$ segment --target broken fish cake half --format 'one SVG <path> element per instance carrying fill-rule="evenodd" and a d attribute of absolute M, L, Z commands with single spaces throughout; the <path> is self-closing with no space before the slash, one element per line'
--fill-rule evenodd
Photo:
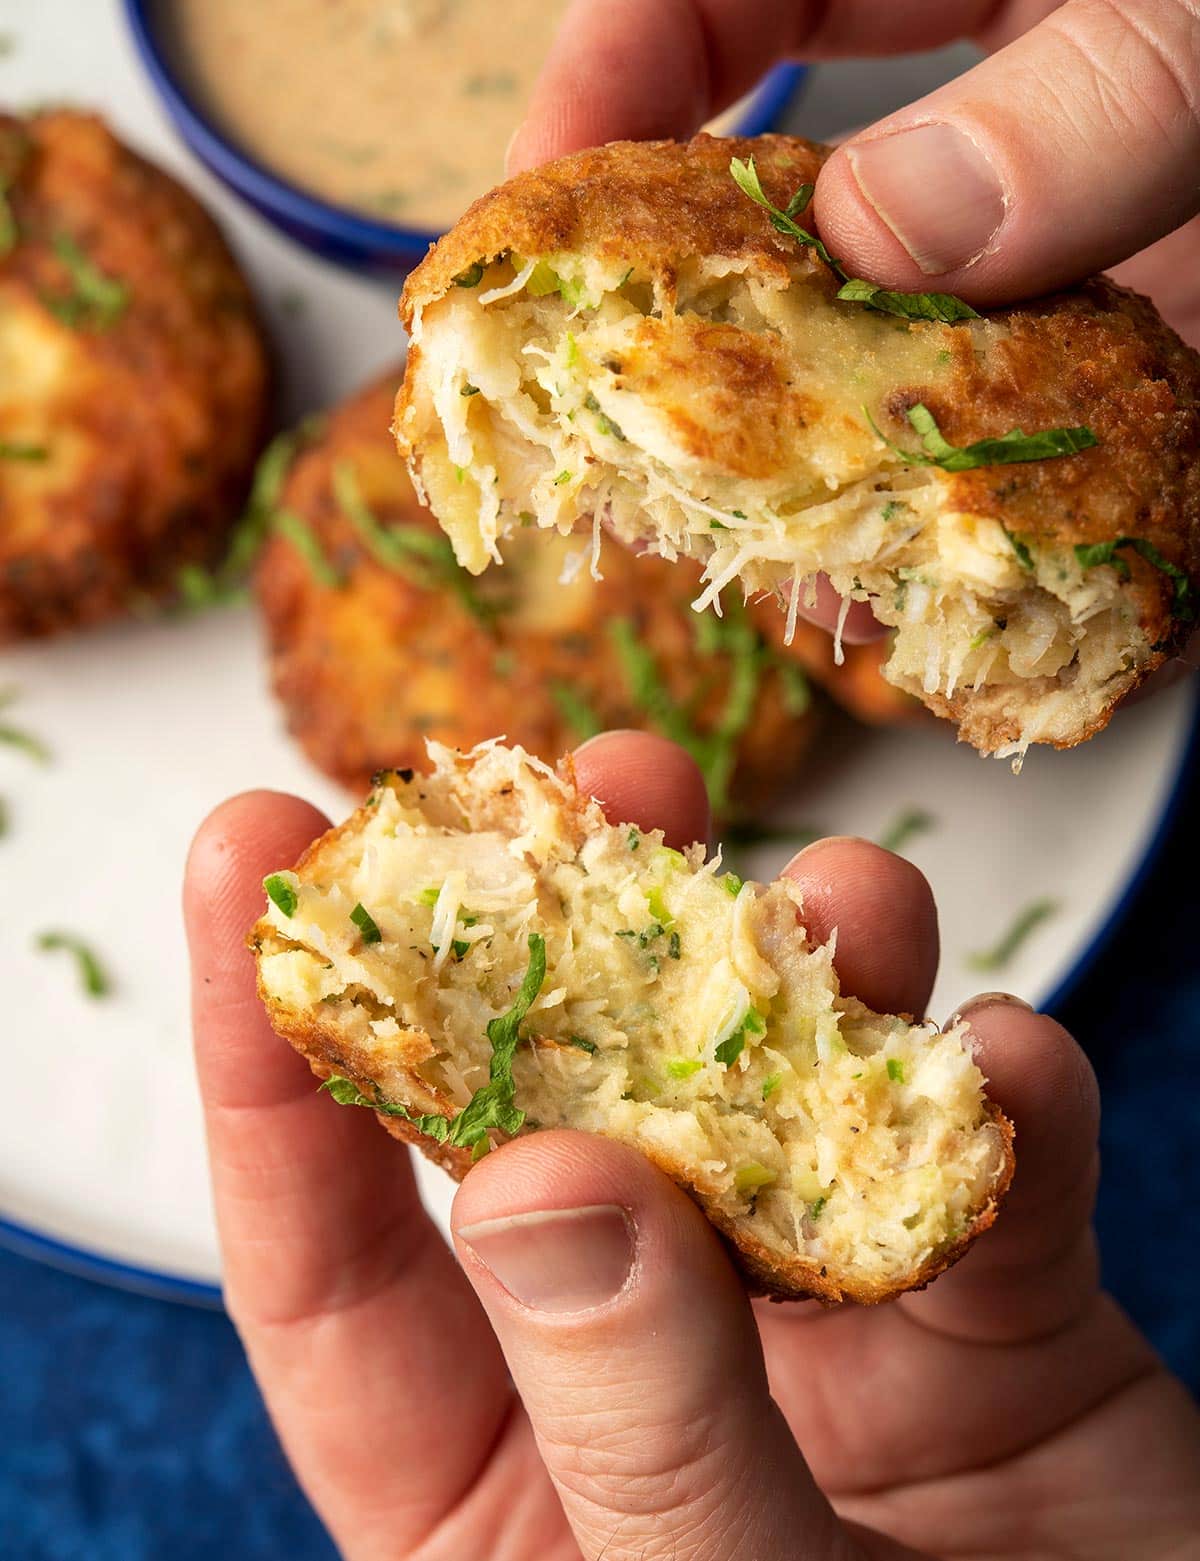
<path fill-rule="evenodd" d="M 430 743 L 431 774 L 387 773 L 351 819 L 318 840 L 295 866 L 267 878 L 268 909 L 252 931 L 261 996 L 275 1029 L 303 1054 L 338 1103 L 374 1109 L 383 1125 L 461 1178 L 479 1155 L 507 1137 L 557 1127 L 603 1134 L 641 1151 L 688 1191 L 725 1237 L 750 1283 L 774 1297 L 877 1302 L 931 1281 L 991 1224 L 1013 1171 L 1012 1128 L 988 1097 L 965 1032 L 875 1013 L 840 991 L 831 946 L 809 942 L 794 885 L 744 883 L 694 847 L 684 854 L 664 846 L 661 835 L 607 822 L 598 804 L 576 790 L 569 761 L 556 773 L 522 750 L 491 743 L 464 754 Z"/>
<path fill-rule="evenodd" d="M 688 143 L 613 143 L 517 176 L 476 203 L 408 278 L 401 309 L 413 343 L 394 422 L 397 439 L 463 565 L 476 572 L 499 560 L 522 514 L 558 531 L 601 523 L 624 542 L 705 565 L 704 607 L 731 583 L 776 594 L 793 615 L 811 577 L 824 571 L 845 599 L 867 600 L 895 634 L 886 676 L 956 726 L 982 753 L 1021 754 L 1031 742 L 1070 747 L 1104 727 L 1118 701 L 1181 645 L 1192 626 L 1200 571 L 1200 362 L 1143 299 L 1098 277 L 1067 293 L 979 316 L 954 298 L 886 293 L 854 278 L 815 241 L 806 202 L 828 149 L 783 136 L 723 141 L 701 136 Z"/>

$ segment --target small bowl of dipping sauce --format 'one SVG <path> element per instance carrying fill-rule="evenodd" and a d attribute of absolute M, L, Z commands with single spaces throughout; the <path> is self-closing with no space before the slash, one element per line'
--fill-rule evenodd
<path fill-rule="evenodd" d="M 410 268 L 475 198 L 502 180 L 506 144 L 519 122 L 569 0 L 230 0 L 124 0 L 135 43 L 172 120 L 190 148 L 221 180 L 289 236 L 326 258 L 361 270 L 393 274 Z M 780 64 L 713 128 L 743 135 L 760 134 L 775 124 L 804 76 L 802 65 Z"/>

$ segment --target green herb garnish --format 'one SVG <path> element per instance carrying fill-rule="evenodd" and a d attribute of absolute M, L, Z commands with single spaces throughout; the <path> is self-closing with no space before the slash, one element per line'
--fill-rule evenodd
<path fill-rule="evenodd" d="M 462 272 L 456 275 L 453 279 L 455 285 L 462 288 L 472 288 L 477 287 L 484 275 L 485 267 L 483 261 L 478 261 Z"/>
<path fill-rule="evenodd" d="M 808 1215 L 812 1220 L 816 1220 L 820 1215 L 827 1204 L 828 1200 L 826 1196 L 820 1196 L 808 1206 Z"/>
<path fill-rule="evenodd" d="M 1018 914 L 1011 926 L 991 949 L 969 954 L 966 963 L 970 969 L 980 972 L 996 971 L 1008 964 L 1031 934 L 1040 924 L 1057 913 L 1061 906 L 1054 899 L 1044 898 L 1033 902 Z"/>
<path fill-rule="evenodd" d="M 785 211 L 776 207 L 763 191 L 754 158 L 747 161 L 731 158 L 730 174 L 743 192 L 766 210 L 773 226 L 780 232 L 812 250 L 842 284 L 837 296 L 840 301 L 857 303 L 875 311 L 908 319 L 951 323 L 980 316 L 964 300 L 942 293 L 904 293 L 885 289 L 864 280 L 851 278 L 839 261 L 835 260 L 819 238 L 797 224 L 794 218 L 808 206 L 814 190 L 812 183 L 800 186 L 791 198 Z"/>
<path fill-rule="evenodd" d="M 568 1038 L 568 1044 L 589 1054 L 595 1054 L 597 1050 L 597 1044 L 581 1036 L 574 1035 Z"/>
<path fill-rule="evenodd" d="M 888 290 L 864 280 L 850 279 L 842 286 L 837 295 L 840 301 L 861 303 L 870 309 L 908 319 L 950 323 L 981 317 L 972 307 L 956 296 L 935 292 L 910 293 Z"/>
<path fill-rule="evenodd" d="M 626 840 L 627 848 L 631 851 L 635 851 L 640 848 L 641 840 L 641 835 L 639 830 L 635 827 L 631 827 L 627 834 Z"/>
<path fill-rule="evenodd" d="M 271 519 L 272 529 L 291 543 L 303 559 L 315 581 L 326 589 L 339 589 L 344 583 L 343 578 L 329 561 L 319 538 L 308 522 L 295 511 L 288 509 L 277 509 Z"/>
<path fill-rule="evenodd" d="M 763 1102 L 768 1100 L 772 1094 L 776 1092 L 780 1086 L 782 1076 L 778 1072 L 767 1076 L 762 1085 L 761 1094 Z"/>
<path fill-rule="evenodd" d="M 74 957 L 84 991 L 89 997 L 98 998 L 108 995 L 111 990 L 111 981 L 96 954 L 84 941 L 75 935 L 59 931 L 48 931 L 39 935 L 35 946 L 42 951 L 66 951 Z"/>
<path fill-rule="evenodd" d="M 727 872 L 719 879 L 728 894 L 736 898 L 744 884 L 744 880 L 734 872 Z"/>
<path fill-rule="evenodd" d="M 497 610 L 481 599 L 468 574 L 460 568 L 454 556 L 452 544 L 444 534 L 411 524 L 381 524 L 363 499 L 354 469 L 348 461 L 341 461 L 334 467 L 332 485 L 336 500 L 368 552 L 378 563 L 423 589 L 448 588 L 475 620 L 490 628 Z"/>
<path fill-rule="evenodd" d="M 1001 523 L 1001 528 L 1013 551 L 1021 568 L 1027 572 L 1033 572 L 1036 566 L 1032 551 L 1027 543 Z"/>
<path fill-rule="evenodd" d="M 627 442 L 626 436 L 621 429 L 602 409 L 594 393 L 589 392 L 585 400 L 585 407 L 594 414 L 601 433 L 619 442 Z"/>
<path fill-rule="evenodd" d="M 1090 544 L 1076 544 L 1074 550 L 1078 563 L 1085 569 L 1107 565 L 1115 569 L 1122 581 L 1131 578 L 1131 571 L 1127 561 L 1119 556 L 1120 550 L 1129 549 L 1166 576 L 1173 584 L 1172 614 L 1184 622 L 1194 621 L 1195 613 L 1192 598 L 1191 584 L 1186 572 L 1164 557 L 1156 547 L 1145 539 L 1131 536 L 1121 536 L 1110 541 Z"/>
<path fill-rule="evenodd" d="M 74 328 L 81 327 L 100 331 L 107 330 L 119 320 L 129 304 L 129 289 L 125 283 L 103 272 L 69 234 L 61 233 L 52 241 L 55 254 L 70 276 L 73 292 L 66 295 L 44 295 L 42 300 L 46 308 L 64 323 Z"/>
<path fill-rule="evenodd" d="M 524 979 L 512 1006 L 505 1014 L 490 1021 L 485 1029 L 492 1048 L 488 1085 L 476 1092 L 471 1101 L 455 1119 L 448 1133 L 449 1143 L 471 1148 L 485 1137 L 490 1128 L 499 1128 L 510 1136 L 518 1132 L 525 1119 L 525 1113 L 515 1107 L 512 1063 L 520 1038 L 520 1026 L 542 987 L 546 972 L 545 938 L 535 933 L 529 935 L 530 959 Z"/>
<path fill-rule="evenodd" d="M 582 742 L 603 731 L 603 722 L 585 695 L 575 688 L 559 679 L 550 684 L 550 691 L 561 716 L 571 729 L 577 740 Z"/>
<path fill-rule="evenodd" d="M 916 836 L 927 832 L 935 827 L 936 821 L 933 815 L 921 808 L 911 808 L 900 813 L 884 832 L 879 841 L 881 848 L 898 854 L 908 842 Z"/>
<path fill-rule="evenodd" d="M 263 881 L 263 887 L 269 899 L 285 917 L 292 918 L 298 905 L 298 895 L 296 889 L 285 875 L 277 873 L 266 876 Z"/>
<path fill-rule="evenodd" d="M 22 728 L 0 721 L 0 746 L 7 746 L 23 753 L 36 762 L 44 765 L 49 763 L 52 756 L 49 747 L 38 737 Z M 0 690 L 0 708 L 12 703 L 17 697 L 17 691 L 14 687 Z"/>
<path fill-rule="evenodd" d="M 905 1072 L 902 1060 L 895 1058 L 888 1058 L 886 1062 L 887 1077 L 893 1082 L 901 1084 L 905 1083 Z"/>
<path fill-rule="evenodd" d="M 921 438 L 924 452 L 906 450 L 884 435 L 865 406 L 862 410 L 873 432 L 890 449 L 909 465 L 934 466 L 953 472 L 1000 464 L 1020 463 L 1075 454 L 1100 444 L 1095 434 L 1086 426 L 1050 429 L 1027 436 L 1019 427 L 1000 437 L 980 440 L 964 447 L 955 447 L 944 438 L 931 412 L 923 403 L 918 403 L 907 411 L 908 421 Z"/>
<path fill-rule="evenodd" d="M 378 944 L 382 939 L 382 934 L 375 920 L 359 901 L 350 913 L 350 920 L 360 929 L 361 939 L 364 945 Z"/>
<path fill-rule="evenodd" d="M 666 1070 L 669 1076 L 678 1079 L 684 1079 L 693 1076 L 704 1066 L 701 1059 L 670 1059 L 666 1065 Z"/>
<path fill-rule="evenodd" d="M 730 1068 L 740 1055 L 744 1047 L 747 1034 L 761 1034 L 765 1032 L 765 1021 L 755 1008 L 751 1007 L 737 1025 L 716 1047 L 714 1053 L 715 1059 Z"/>

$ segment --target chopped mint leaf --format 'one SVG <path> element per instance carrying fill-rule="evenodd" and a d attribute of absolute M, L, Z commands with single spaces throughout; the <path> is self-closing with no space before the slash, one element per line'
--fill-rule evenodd
<path fill-rule="evenodd" d="M 822 241 L 815 235 L 797 225 L 793 218 L 807 206 L 812 197 L 813 185 L 801 185 L 790 199 L 786 210 L 781 210 L 772 203 L 763 190 L 753 155 L 746 161 L 733 157 L 730 164 L 730 174 L 742 192 L 767 211 L 772 226 L 804 247 L 811 248 L 822 262 L 842 281 L 850 280 L 839 263 L 832 257 Z"/>
<path fill-rule="evenodd" d="M 550 684 L 550 691 L 561 716 L 571 729 L 577 740 L 584 741 L 603 730 L 603 722 L 586 696 L 577 689 L 559 679 Z"/>
<path fill-rule="evenodd" d="M 859 279 L 851 279 L 844 283 L 836 297 L 842 301 L 862 303 L 870 309 L 908 319 L 951 323 L 980 317 L 972 307 L 956 296 L 935 292 L 901 292 L 885 289 L 878 285 Z"/>
<path fill-rule="evenodd" d="M 1127 561 L 1119 556 L 1120 549 L 1130 549 L 1171 580 L 1174 588 L 1172 607 L 1173 616 L 1185 622 L 1193 621 L 1195 614 L 1190 580 L 1185 571 L 1164 557 L 1156 547 L 1145 539 L 1124 535 L 1109 541 L 1090 544 L 1076 544 L 1074 549 L 1076 558 L 1082 568 L 1087 569 L 1108 565 L 1113 568 L 1124 581 L 1132 576 Z"/>
<path fill-rule="evenodd" d="M 489 1083 L 474 1094 L 470 1102 L 454 1120 L 448 1136 L 449 1143 L 464 1147 L 472 1147 L 485 1137 L 490 1128 L 499 1128 L 510 1136 L 518 1132 L 525 1119 L 525 1113 L 515 1106 L 512 1063 L 520 1038 L 520 1026 L 542 988 L 546 972 L 546 954 L 544 937 L 535 933 L 529 935 L 530 959 L 524 979 L 511 1008 L 487 1024 L 487 1036 L 492 1045 Z"/>
<path fill-rule="evenodd" d="M 609 417 L 603 411 L 594 393 L 589 392 L 585 400 L 585 407 L 594 414 L 601 433 L 619 442 L 627 442 L 627 438 L 619 426 Z"/>
<path fill-rule="evenodd" d="M 1009 963 L 1035 929 L 1042 923 L 1057 913 L 1060 907 L 1057 901 L 1049 898 L 1043 898 L 1034 901 L 1018 914 L 1010 927 L 991 949 L 974 953 L 967 957 L 968 968 L 982 972 L 999 970 Z"/>
<path fill-rule="evenodd" d="M 1075 454 L 1100 444 L 1095 434 L 1086 426 L 1054 428 L 1027 436 L 1019 427 L 999 437 L 980 440 L 964 447 L 955 447 L 944 438 L 931 412 L 920 402 L 907 411 L 908 420 L 923 442 L 924 452 L 911 451 L 901 447 L 881 432 L 867 408 L 862 408 L 868 424 L 879 439 L 909 465 L 936 466 L 949 473 L 993 465 L 1026 462 Z"/>
<path fill-rule="evenodd" d="M 781 1082 L 781 1074 L 777 1073 L 766 1076 L 763 1082 L 761 1092 L 764 1103 L 779 1089 Z"/>
<path fill-rule="evenodd" d="M 5 722 L 0 722 L 0 746 L 7 746 L 21 752 L 39 764 L 49 764 L 52 756 L 49 747 L 38 737 L 24 729 Z M 10 702 L 15 696 L 15 691 L 9 690 L 0 695 L 0 705 Z"/>
<path fill-rule="evenodd" d="M 668 943 L 668 957 L 674 960 L 679 960 L 681 957 L 681 937 L 678 931 L 673 931 L 669 934 Z"/>
<path fill-rule="evenodd" d="M 410 1122 L 422 1132 L 444 1143 L 450 1130 L 450 1120 L 438 1114 L 424 1115 L 414 1115 L 401 1105 L 365 1095 L 352 1080 L 338 1075 L 332 1075 L 320 1086 L 320 1090 L 329 1093 L 338 1104 L 365 1107 L 384 1115 L 400 1117 Z"/>
<path fill-rule="evenodd" d="M 314 580 L 320 585 L 329 589 L 338 589 L 345 583 L 327 558 L 319 538 L 306 520 L 290 509 L 276 509 L 271 518 L 272 529 L 289 541 L 304 560 Z"/>
<path fill-rule="evenodd" d="M 369 945 L 379 943 L 382 938 L 381 931 L 373 918 L 359 901 L 350 913 L 350 920 L 360 929 L 362 942 Z"/>
<path fill-rule="evenodd" d="M 627 834 L 626 840 L 627 848 L 631 851 L 635 851 L 640 848 L 641 840 L 641 835 L 639 830 L 635 827 L 631 827 Z"/>
<path fill-rule="evenodd" d="M 37 949 L 44 951 L 66 951 L 74 957 L 84 991 L 89 997 L 98 998 L 108 995 L 111 990 L 111 981 L 96 954 L 83 940 L 72 934 L 59 931 L 48 931 L 39 935 L 36 941 Z"/>
<path fill-rule="evenodd" d="M 269 899 L 285 917 L 292 918 L 298 905 L 298 893 L 288 876 L 276 872 L 263 879 L 263 887 Z"/>
<path fill-rule="evenodd" d="M 744 1047 L 747 1034 L 761 1034 L 765 1032 L 765 1022 L 755 1008 L 750 1007 L 741 1020 L 717 1045 L 714 1052 L 715 1059 L 730 1068 L 740 1055 Z"/>
<path fill-rule="evenodd" d="M 331 486 L 339 506 L 371 557 L 379 564 L 427 591 L 446 587 L 476 620 L 489 628 L 495 616 L 495 608 L 481 599 L 469 575 L 458 566 L 450 540 L 439 531 L 410 523 L 382 524 L 364 500 L 354 468 L 350 462 L 342 460 L 334 467 Z"/>
<path fill-rule="evenodd" d="M 809 1205 L 808 1210 L 808 1215 L 812 1220 L 816 1220 L 820 1215 L 827 1204 L 828 1200 L 826 1196 L 820 1196 Z"/>
<path fill-rule="evenodd" d="M 886 1064 L 887 1077 L 893 1082 L 901 1084 L 905 1083 L 905 1072 L 902 1060 L 895 1058 L 888 1058 Z"/>
<path fill-rule="evenodd" d="M 126 284 L 102 271 L 69 234 L 61 233 L 53 239 L 54 253 L 68 273 L 73 291 L 68 294 L 44 294 L 42 300 L 46 308 L 68 326 L 105 331 L 119 320 L 128 306 L 130 294 Z"/>
<path fill-rule="evenodd" d="M 1029 545 L 1002 524 L 1001 528 L 1010 544 L 1021 568 L 1027 572 L 1033 572 L 1035 568 L 1035 560 Z"/>
<path fill-rule="evenodd" d="M 693 1076 L 703 1067 L 702 1059 L 672 1059 L 667 1061 L 666 1070 L 671 1077 L 678 1079 L 683 1079 Z"/>
<path fill-rule="evenodd" d="M 899 854 L 911 839 L 934 828 L 937 821 L 932 814 L 922 809 L 914 807 L 907 809 L 898 815 L 880 837 L 879 844 L 883 849 Z"/>
<path fill-rule="evenodd" d="M 907 293 L 888 290 L 864 280 L 851 278 L 838 260 L 834 259 L 818 237 L 796 224 L 795 219 L 810 203 L 814 189 L 813 184 L 802 184 L 782 211 L 770 201 L 763 190 L 753 156 L 747 162 L 733 157 L 730 166 L 731 176 L 745 194 L 768 212 L 769 218 L 775 229 L 805 247 L 811 248 L 842 285 L 837 295 L 839 300 L 861 304 L 868 309 L 908 319 L 949 323 L 978 317 L 977 312 L 962 300 L 944 293 Z"/>
<path fill-rule="evenodd" d="M 546 978 L 546 943 L 536 931 L 529 934 L 529 967 L 511 1009 L 488 1024 L 487 1037 L 492 1043 L 492 1063 L 489 1082 L 476 1092 L 453 1120 L 441 1116 L 416 1116 L 406 1107 L 366 1096 L 353 1081 L 335 1074 L 321 1085 L 340 1105 L 362 1105 L 387 1116 L 401 1116 L 439 1142 L 474 1151 L 474 1158 L 479 1158 L 479 1144 L 487 1142 L 488 1129 L 496 1127 L 509 1134 L 520 1132 L 525 1113 L 513 1105 L 512 1061 L 520 1041 L 520 1026 Z M 579 1044 L 579 1037 L 572 1037 L 571 1044 Z"/>

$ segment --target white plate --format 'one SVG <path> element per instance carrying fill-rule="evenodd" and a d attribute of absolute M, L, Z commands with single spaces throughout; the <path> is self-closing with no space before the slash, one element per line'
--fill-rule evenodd
<path fill-rule="evenodd" d="M 186 1019 L 186 963 L 178 909 L 180 873 L 189 837 L 207 810 L 230 793 L 257 785 L 297 791 L 338 816 L 347 799 L 307 764 L 288 741 L 267 691 L 257 628 L 248 611 L 166 623 L 135 623 L 0 653 L 0 684 L 21 691 L 8 716 L 46 740 L 55 758 L 46 768 L 0 746 L 0 793 L 10 805 L 10 832 L 0 843 L 0 966 L 5 986 L 5 1087 L 0 1096 L 0 1236 L 28 1251 L 113 1281 L 196 1300 L 215 1300 L 219 1269 Z M 1113 731 L 1069 755 L 1033 751 L 1021 776 L 950 741 L 945 730 L 851 734 L 826 747 L 787 813 L 795 823 L 876 837 L 907 807 L 921 807 L 937 821 L 908 851 L 931 879 L 941 907 L 944 957 L 932 1011 L 942 1016 L 981 982 L 966 966 L 968 953 L 991 944 L 1034 897 L 1051 896 L 1062 908 L 1031 937 L 996 981 L 1041 1004 L 1063 989 L 1092 952 L 1144 866 L 1187 768 L 1196 702 L 1182 687 L 1123 715 Z M 221 193 L 172 138 L 135 63 L 113 2 L 0 0 L 0 29 L 17 35 L 16 52 L 0 61 L 0 99 L 15 104 L 47 98 L 108 103 L 116 124 L 159 160 L 179 170 L 223 216 L 274 318 L 292 412 L 341 394 L 401 352 L 392 290 L 346 276 L 298 252 Z M 83 998 L 66 959 L 33 951 L 37 931 L 63 925 L 94 942 L 118 980 L 115 995 L 101 1004 Z M 422 1163 L 421 1180 L 436 1213 L 449 1208 L 449 1182 Z M 746 853 L 747 868 L 765 877 L 790 853 L 783 845 Z M 293 318 L 280 300 L 298 291 L 307 306 Z"/>

